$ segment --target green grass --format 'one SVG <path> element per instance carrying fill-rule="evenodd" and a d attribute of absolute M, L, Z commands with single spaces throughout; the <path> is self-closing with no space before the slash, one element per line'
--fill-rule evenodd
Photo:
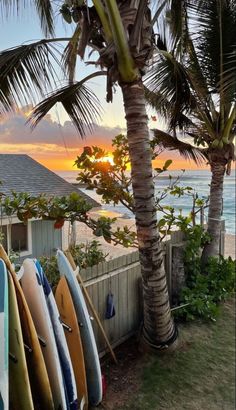
<path fill-rule="evenodd" d="M 173 354 L 144 358 L 145 367 L 141 374 L 141 383 L 139 389 L 130 400 L 116 410 L 157 410 L 161 409 L 176 410 L 230 410 L 235 408 L 235 319 L 233 302 L 228 302 L 222 308 L 221 313 L 216 323 L 209 323 L 205 324 L 199 323 L 180 325 L 180 348 Z"/>

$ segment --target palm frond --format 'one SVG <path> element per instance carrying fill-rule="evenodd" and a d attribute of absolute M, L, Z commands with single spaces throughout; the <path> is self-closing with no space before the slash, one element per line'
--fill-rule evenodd
<path fill-rule="evenodd" d="M 101 112 L 101 107 L 98 99 L 94 93 L 89 88 L 84 85 L 85 82 L 94 77 L 100 75 L 106 75 L 106 72 L 101 71 L 87 77 L 81 81 L 63 87 L 50 95 L 36 106 L 32 112 L 30 119 L 27 121 L 31 123 L 33 129 L 42 119 L 57 103 L 61 103 L 82 138 L 85 136 L 87 129 L 92 132 L 94 123 L 97 123 L 100 118 Z"/>
<path fill-rule="evenodd" d="M 168 119 L 171 114 L 171 105 L 168 100 L 164 95 L 157 91 L 153 92 L 148 87 L 144 86 L 145 97 L 146 101 L 149 105 L 152 108 L 159 114 L 167 121 L 168 121 Z"/>
<path fill-rule="evenodd" d="M 208 113 L 209 118 L 212 116 L 214 120 L 216 117 L 216 110 L 214 101 L 208 87 L 207 79 L 205 77 L 195 48 L 194 43 L 190 37 L 189 37 L 186 44 L 187 56 L 186 55 L 187 65 L 187 70 L 191 86 L 203 110 Z"/>
<path fill-rule="evenodd" d="M 172 0 L 170 4 L 169 10 L 166 11 L 166 19 L 168 23 L 170 35 L 172 46 L 171 45 L 172 50 L 175 50 L 175 54 L 181 57 L 185 54 L 186 44 L 189 38 L 189 34 L 187 20 L 188 20 L 187 7 L 186 1 Z"/>
<path fill-rule="evenodd" d="M 189 84 L 188 74 L 184 66 L 176 60 L 176 59 L 172 54 L 162 50 L 163 51 L 159 51 L 159 56 L 146 77 L 145 82 L 149 90 L 161 96 L 166 101 L 168 101 L 169 106 L 171 109 L 171 117 L 169 120 L 170 128 L 175 129 L 178 125 L 180 128 L 184 125 L 181 123 L 182 115 L 196 108 L 196 101 Z"/>
<path fill-rule="evenodd" d="M 206 152 L 202 149 L 195 147 L 190 144 L 180 141 L 177 137 L 173 137 L 172 135 L 158 129 L 153 129 L 154 135 L 154 141 L 161 147 L 159 148 L 166 149 L 176 151 L 178 151 L 180 155 L 184 157 L 185 159 L 192 160 L 197 164 L 199 164 L 206 160 L 207 156 Z"/>
<path fill-rule="evenodd" d="M 50 40 L 43 40 L 26 45 L 23 45 L 0 52 L 0 87 L 1 91 L 0 106 L 0 111 L 13 109 L 17 106 L 24 104 L 35 103 L 37 99 L 52 89 L 52 86 L 56 84 L 57 75 L 55 69 L 55 64 L 60 66 L 60 62 L 57 57 L 58 50 L 55 45 L 50 44 Z"/>
<path fill-rule="evenodd" d="M 74 81 L 76 64 L 77 56 L 77 52 L 81 29 L 80 25 L 78 24 L 70 40 L 63 53 L 62 60 L 64 66 L 69 78 L 69 81 Z"/>
<path fill-rule="evenodd" d="M 145 94 L 145 98 L 150 107 L 151 107 L 164 118 L 167 124 L 169 123 L 169 119 L 171 118 L 172 114 L 172 106 L 169 102 L 164 96 L 164 95 L 159 92 L 155 92 L 151 91 L 146 87 L 144 87 Z M 183 130 L 186 128 L 193 127 L 194 125 L 191 118 L 183 113 L 179 113 L 179 124 L 181 124 L 181 129 Z"/>
<path fill-rule="evenodd" d="M 52 2 L 49 0 L 33 0 L 35 1 L 29 0 L 0 0 L 0 3 L 2 11 L 2 15 L 5 15 L 7 18 L 11 14 L 16 14 L 17 16 L 21 13 L 23 14 L 26 8 L 30 8 L 34 7 L 37 13 L 40 20 L 42 30 L 46 37 L 50 35 L 53 36 L 54 34 L 54 26 L 53 13 Z"/>
<path fill-rule="evenodd" d="M 170 0 L 162 0 L 160 3 L 160 1 L 153 5 L 153 10 L 154 14 L 152 20 L 152 25 L 159 22 L 160 16 L 165 12 L 167 5 L 168 7 L 169 1 Z"/>
<path fill-rule="evenodd" d="M 40 19 L 41 25 L 43 31 L 46 36 L 50 35 L 53 36 L 54 34 L 54 30 L 53 13 L 52 2 L 49 0 L 36 0 L 35 3 L 36 8 Z"/>
<path fill-rule="evenodd" d="M 222 88 L 222 90 L 224 94 L 224 98 L 226 102 L 236 103 L 236 38 L 235 41 L 234 50 L 226 56 L 228 61 L 225 64 L 225 70 L 223 73 L 222 79 L 219 83 L 218 85 L 218 89 Z"/>
<path fill-rule="evenodd" d="M 236 6 L 235 1 L 227 0 L 216 1 L 216 0 L 203 0 L 203 5 L 195 17 L 198 28 L 198 33 L 196 39 L 198 52 L 198 56 L 202 69 L 204 75 L 212 92 L 219 93 L 221 88 L 224 86 L 224 73 L 230 70 L 235 70 L 235 59 L 231 58 L 233 53 L 235 58 L 236 42 Z"/>
<path fill-rule="evenodd" d="M 2 90 L 0 88 L 0 116 L 4 114 L 5 114 L 10 111 L 12 106 L 14 106 L 14 102 L 11 95 L 6 96 Z"/>

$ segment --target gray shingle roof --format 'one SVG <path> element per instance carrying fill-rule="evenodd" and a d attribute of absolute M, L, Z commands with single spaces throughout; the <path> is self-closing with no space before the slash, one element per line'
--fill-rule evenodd
<path fill-rule="evenodd" d="M 42 193 L 52 196 L 64 196 L 76 191 L 94 207 L 100 206 L 100 204 L 53 172 L 40 164 L 27 155 L 15 154 L 0 154 L 0 180 L 2 183 L 0 186 L 0 191 L 7 195 L 10 195 L 12 190 L 19 192 L 26 192 L 32 195 L 38 195 Z"/>

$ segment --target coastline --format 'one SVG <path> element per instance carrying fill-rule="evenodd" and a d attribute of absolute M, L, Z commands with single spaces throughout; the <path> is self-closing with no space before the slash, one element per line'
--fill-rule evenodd
<path fill-rule="evenodd" d="M 107 260 L 115 258 L 132 252 L 138 249 L 133 247 L 126 248 L 121 245 L 115 245 L 107 243 L 102 237 L 98 237 L 94 236 L 90 228 L 88 228 L 85 224 L 77 222 L 77 227 L 76 231 L 77 231 L 76 243 L 78 244 L 83 243 L 90 242 L 94 240 L 98 241 L 101 245 L 101 249 L 107 256 Z M 234 260 L 236 257 L 236 235 L 226 232 L 225 237 L 225 257 L 231 256 Z M 114 224 L 114 228 L 118 227 L 122 228 L 127 225 L 131 230 L 135 230 L 135 223 L 134 219 L 118 217 Z M 106 216 L 114 217 L 117 216 L 112 213 Z M 97 214 L 96 210 L 93 215 Z M 101 217 L 101 213 L 99 212 L 99 213 Z"/>

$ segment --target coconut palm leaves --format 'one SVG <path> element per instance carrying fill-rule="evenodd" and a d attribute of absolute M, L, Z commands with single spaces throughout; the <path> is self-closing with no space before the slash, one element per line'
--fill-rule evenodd
<path fill-rule="evenodd" d="M 30 7 L 35 8 L 38 16 L 40 20 L 42 30 L 47 37 L 51 35 L 52 37 L 54 34 L 54 30 L 53 13 L 52 2 L 49 0 L 0 0 L 0 5 L 2 12 L 6 16 L 15 13 L 18 15 L 23 12 L 24 12 L 26 8 Z"/>
<path fill-rule="evenodd" d="M 180 129 L 184 134 L 189 132 L 184 119 L 189 118 L 191 123 L 191 133 L 193 134 L 193 123 L 195 128 L 195 140 L 200 129 L 209 147 L 216 138 L 221 148 L 223 143 L 232 142 L 233 138 L 231 130 L 226 125 L 227 120 L 232 114 L 235 103 L 236 81 L 236 10 L 235 3 L 229 0 L 214 0 L 193 2 L 189 0 L 182 0 L 179 4 L 178 14 L 182 10 L 181 24 L 174 21 L 173 10 L 177 7 L 174 0 L 169 2 L 170 8 L 166 12 L 168 17 L 166 21 L 171 21 L 169 29 L 173 31 L 173 36 L 175 40 L 173 48 L 168 51 L 159 50 L 151 72 L 147 78 L 147 85 L 151 91 L 160 95 L 160 100 L 168 100 L 168 122 L 170 130 Z M 204 142 L 203 137 L 196 142 Z M 159 103 L 156 107 L 158 111 L 161 104 Z M 182 45 L 180 53 L 179 41 Z"/>
<path fill-rule="evenodd" d="M 179 151 L 179 152 L 184 158 L 188 160 L 192 160 L 197 164 L 201 163 L 204 159 L 205 161 L 207 157 L 207 152 L 180 140 L 176 137 L 171 136 L 171 135 L 160 130 L 153 130 L 154 132 L 154 136 L 153 140 L 161 149 L 168 150 L 172 150 Z"/>
<path fill-rule="evenodd" d="M 30 122 L 34 128 L 38 123 L 57 103 L 61 103 L 72 121 L 76 127 L 81 137 L 85 136 L 87 129 L 92 132 L 93 128 L 93 124 L 97 122 L 100 117 L 101 109 L 99 101 L 95 95 L 84 83 L 94 77 L 102 75 L 105 75 L 105 72 L 101 71 L 93 74 L 85 78 L 81 81 L 61 88 L 50 95 L 35 107 L 31 115 Z"/>
<path fill-rule="evenodd" d="M 0 82 L 1 86 L 0 99 L 0 113 L 4 111 L 8 111 L 22 104 L 34 103 L 38 98 L 43 96 L 45 92 L 55 86 L 57 77 L 56 66 L 60 66 L 59 55 L 56 46 L 50 43 L 49 40 L 42 40 L 37 42 L 25 45 L 23 45 L 0 52 Z"/>
<path fill-rule="evenodd" d="M 203 261 L 206 261 L 208 257 L 217 255 L 219 251 L 220 231 L 220 222 L 222 211 L 223 182 L 225 172 L 229 173 L 231 162 L 235 158 L 233 143 L 236 131 L 236 2 L 229 0 L 200 0 L 196 1 L 188 0 L 169 0 L 160 18 L 164 15 L 166 23 L 170 23 L 168 29 L 171 34 L 167 43 L 168 51 L 159 50 L 152 71 L 148 76 L 147 83 L 149 90 L 146 96 L 153 107 L 156 101 L 156 110 L 164 114 L 168 124 L 169 134 L 164 134 L 157 130 L 158 137 L 163 140 L 161 144 L 170 149 L 178 149 L 181 154 L 186 155 L 186 150 L 182 151 L 175 135 L 191 138 L 195 146 L 207 146 L 204 152 L 210 165 L 212 173 L 208 219 L 208 231 L 212 239 L 211 243 L 206 245 L 203 254 Z M 184 147 L 191 151 L 194 147 Z M 165 104 L 163 109 L 162 100 Z"/>

